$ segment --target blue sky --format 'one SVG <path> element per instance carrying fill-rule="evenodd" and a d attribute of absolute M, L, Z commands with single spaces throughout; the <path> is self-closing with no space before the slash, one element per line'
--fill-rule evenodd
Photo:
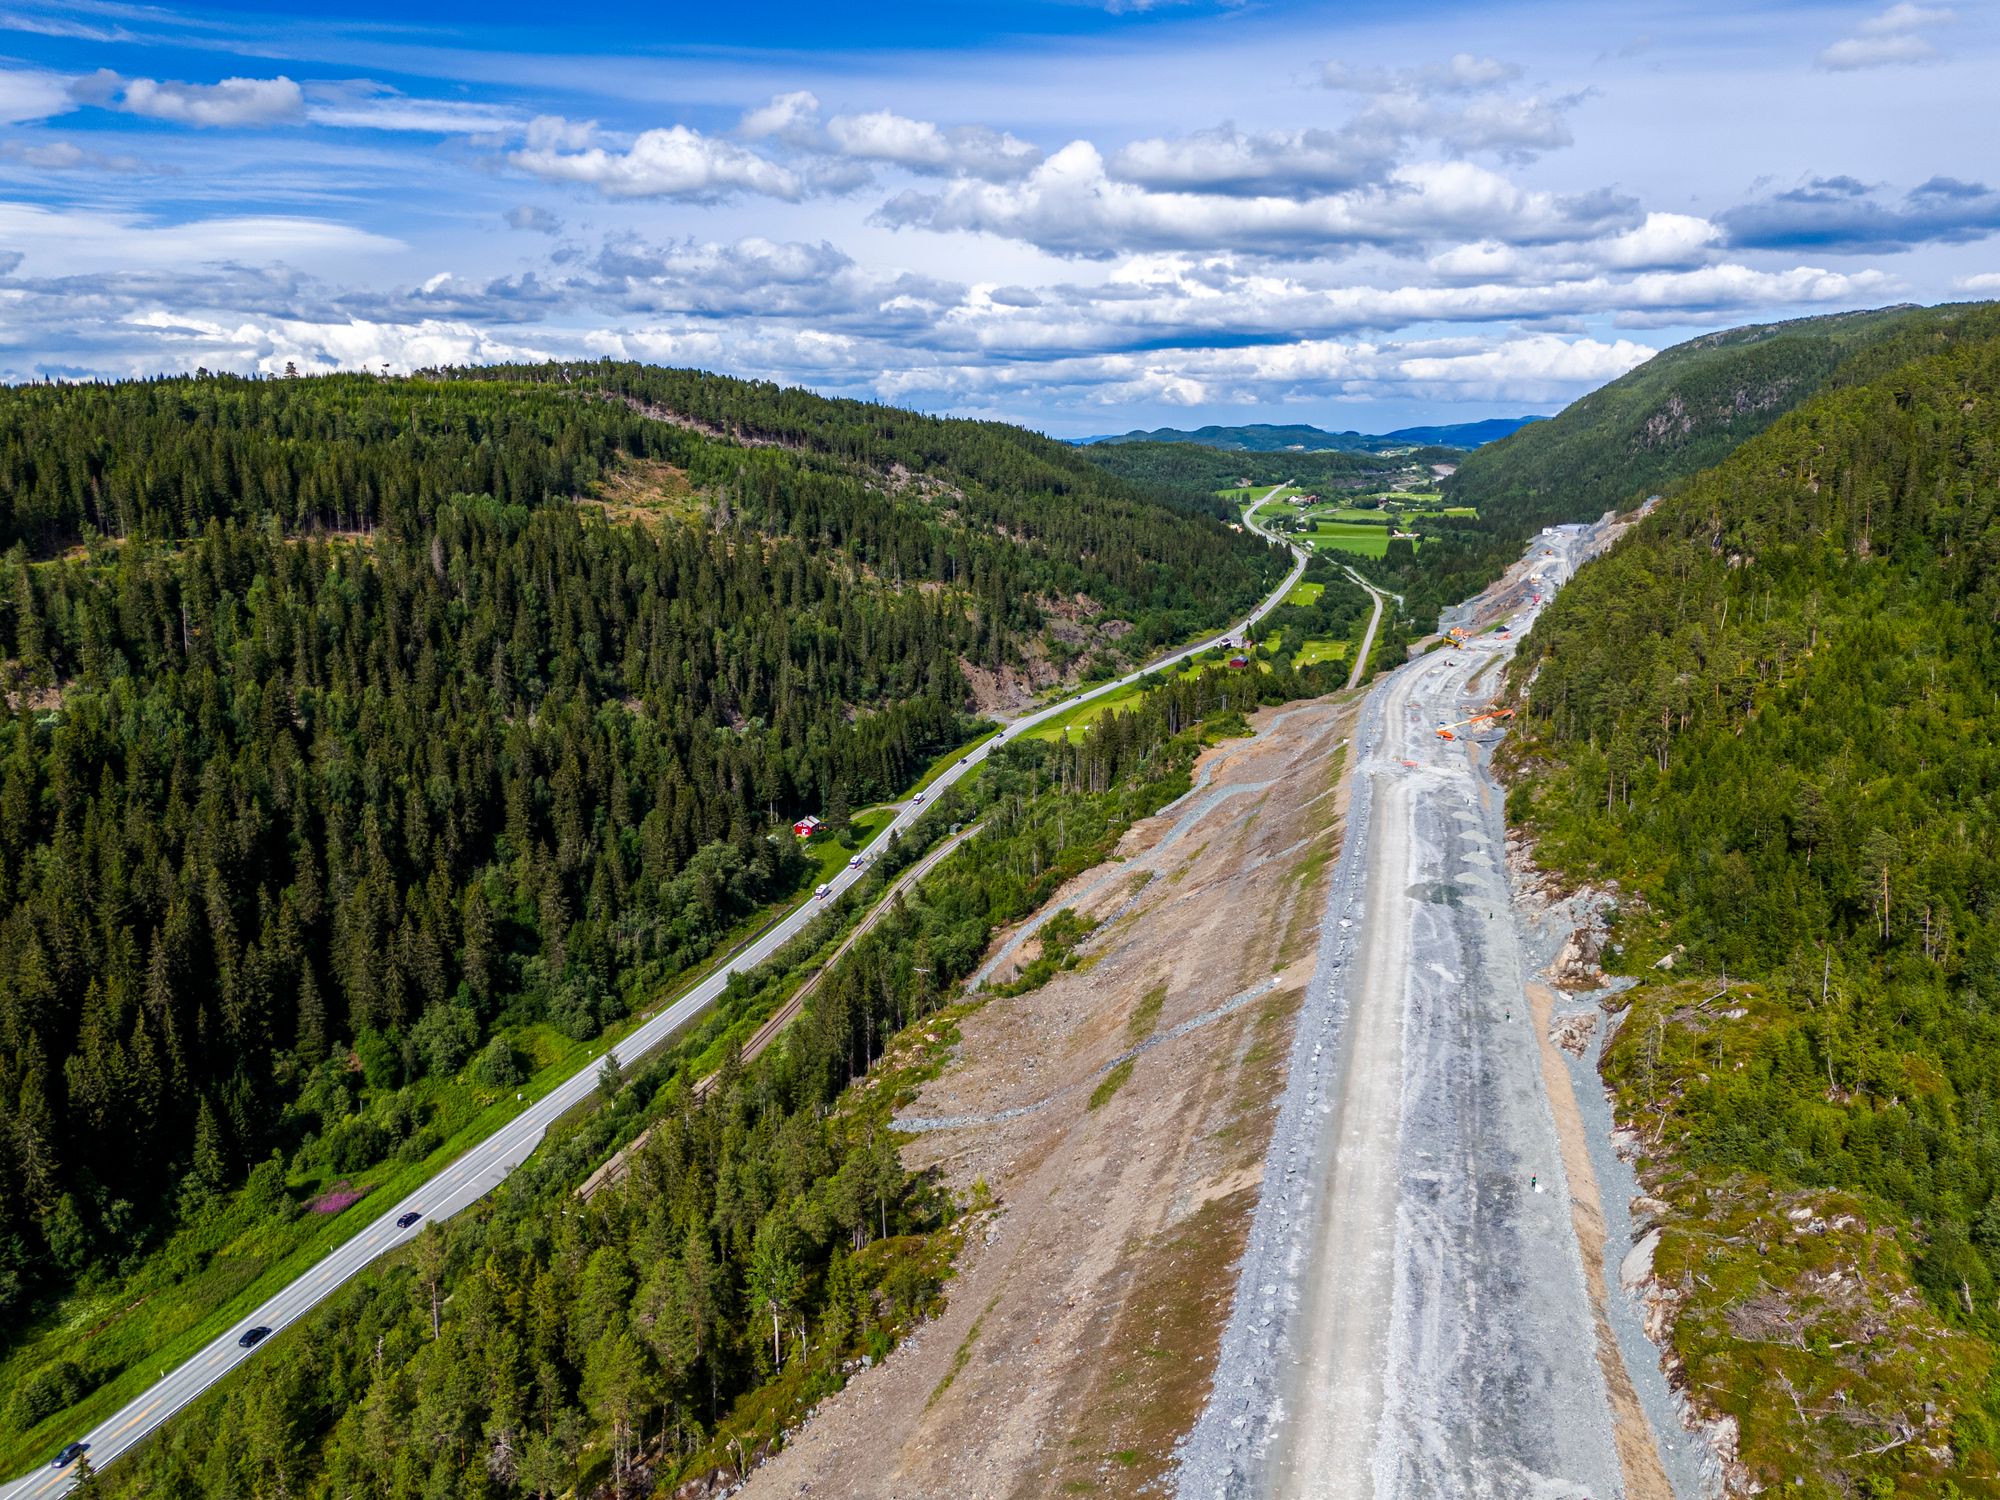
<path fill-rule="evenodd" d="M 252 3 L 180 7 L 0 0 L 0 377 L 130 375 L 200 367 L 271 372 L 605 354 L 713 368 L 1078 435 L 1152 425 L 1277 420 L 1366 429 L 1554 409 L 1669 343 L 1718 326 L 1891 302 L 2000 296 L 2000 112 L 1991 105 L 2000 41 L 1989 5 L 1222 3 L 1218 0 L 834 5 L 343 5 L 306 20 Z"/>

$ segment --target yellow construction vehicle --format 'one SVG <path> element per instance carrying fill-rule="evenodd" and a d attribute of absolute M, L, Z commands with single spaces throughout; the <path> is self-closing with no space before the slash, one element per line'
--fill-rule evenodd
<path fill-rule="evenodd" d="M 1439 726 L 1435 732 L 1439 738 L 1449 741 L 1457 738 L 1456 731 L 1472 725 L 1484 722 L 1508 719 L 1515 715 L 1515 710 L 1508 708 L 1495 708 L 1452 724 Z"/>

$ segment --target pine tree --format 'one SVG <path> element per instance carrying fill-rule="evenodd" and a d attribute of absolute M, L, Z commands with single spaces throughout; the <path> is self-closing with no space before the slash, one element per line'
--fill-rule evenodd
<path fill-rule="evenodd" d="M 227 1185 L 231 1175 L 230 1156 L 223 1126 L 208 1096 L 203 1094 L 198 1107 L 193 1150 L 194 1169 L 197 1176 L 211 1188 L 219 1189 Z"/>

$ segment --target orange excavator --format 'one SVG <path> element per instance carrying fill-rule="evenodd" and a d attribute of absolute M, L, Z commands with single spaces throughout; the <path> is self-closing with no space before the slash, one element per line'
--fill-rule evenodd
<path fill-rule="evenodd" d="M 1489 710 L 1453 724 L 1439 726 L 1435 732 L 1439 738 L 1449 741 L 1458 738 L 1455 732 L 1482 722 L 1497 721 L 1513 718 L 1516 711 L 1510 708 L 1498 708 Z"/>

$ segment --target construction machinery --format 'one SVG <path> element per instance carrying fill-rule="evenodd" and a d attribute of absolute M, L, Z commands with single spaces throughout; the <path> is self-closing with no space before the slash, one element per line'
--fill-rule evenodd
<path fill-rule="evenodd" d="M 1467 633 L 1463 627 L 1452 627 L 1445 637 L 1446 643 L 1455 649 L 1464 649 L 1466 643 Z"/>
<path fill-rule="evenodd" d="M 1454 740 L 1458 737 L 1456 732 L 1473 725 L 1485 722 L 1494 722 L 1512 718 L 1515 714 L 1515 710 L 1508 708 L 1494 708 L 1450 725 L 1440 725 L 1435 732 L 1439 738 L 1449 741 Z"/>

